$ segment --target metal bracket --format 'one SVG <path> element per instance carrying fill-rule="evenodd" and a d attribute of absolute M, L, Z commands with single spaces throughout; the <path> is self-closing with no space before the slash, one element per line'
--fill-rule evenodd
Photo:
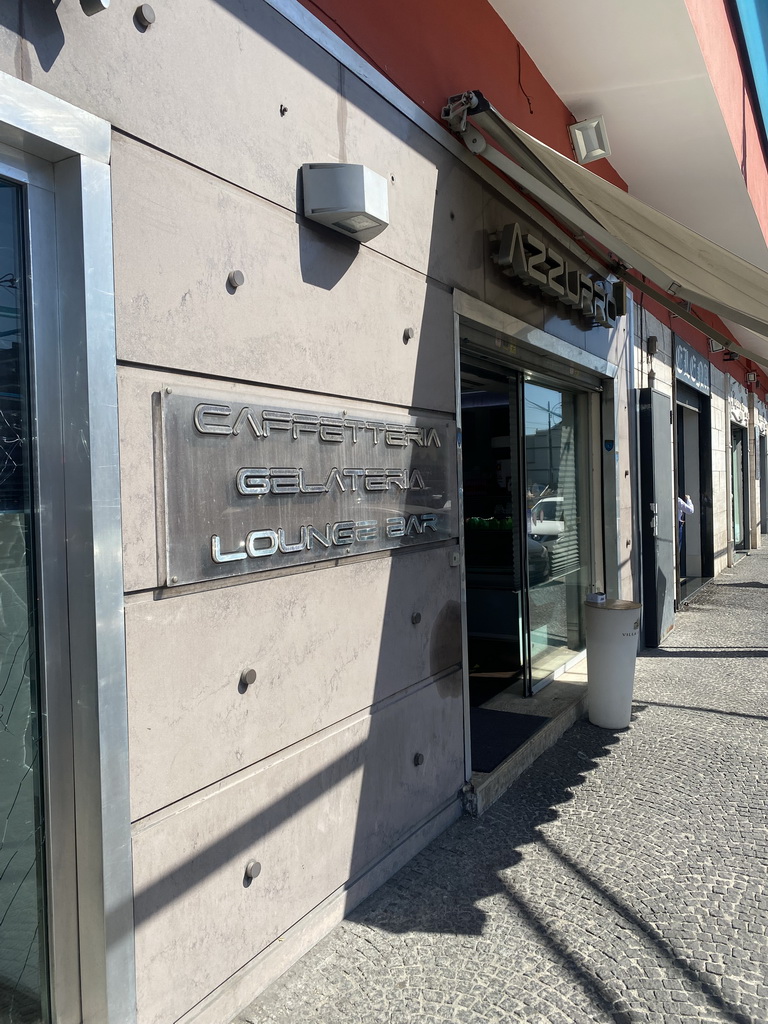
<path fill-rule="evenodd" d="M 441 118 L 449 123 L 450 130 L 457 134 L 461 134 L 467 130 L 467 114 L 478 105 L 478 99 L 472 91 L 449 97 L 447 104 L 442 108 Z"/>

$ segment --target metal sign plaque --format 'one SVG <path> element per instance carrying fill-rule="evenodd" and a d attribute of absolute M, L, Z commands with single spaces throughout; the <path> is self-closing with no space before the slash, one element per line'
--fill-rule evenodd
<path fill-rule="evenodd" d="M 269 570 L 391 548 L 442 541 L 458 535 L 455 456 L 456 424 L 450 418 L 416 414 L 405 418 L 383 413 L 284 402 L 273 394 L 231 393 L 202 395 L 175 388 L 162 393 L 161 406 L 168 584 L 174 585 Z"/>
<path fill-rule="evenodd" d="M 711 391 L 710 380 L 710 364 L 708 358 L 699 354 L 691 345 L 676 337 L 675 342 L 675 370 L 676 378 L 705 395 L 710 395 Z"/>

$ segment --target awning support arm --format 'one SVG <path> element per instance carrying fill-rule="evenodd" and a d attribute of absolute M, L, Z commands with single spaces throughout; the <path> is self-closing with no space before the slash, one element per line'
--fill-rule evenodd
<path fill-rule="evenodd" d="M 645 261 L 635 252 L 618 241 L 596 221 L 540 162 L 532 157 L 507 125 L 504 119 L 480 93 L 476 91 L 451 98 L 441 114 L 471 151 L 482 155 L 485 160 L 494 166 L 542 204 L 577 233 L 586 233 L 625 265 L 633 267 L 645 276 L 652 277 L 661 286 L 666 288 L 674 284 L 673 279 L 661 280 L 658 268 Z M 515 160 L 488 144 L 484 138 L 467 125 L 467 118 L 507 150 L 515 153 Z M 526 163 L 527 168 L 516 162 L 518 158 Z M 546 183 L 540 179 L 546 175 Z"/>
<path fill-rule="evenodd" d="M 631 288 L 642 292 L 664 307 L 674 315 L 695 328 L 709 338 L 733 353 L 746 357 L 768 369 L 768 360 L 729 338 L 717 329 L 707 324 L 678 301 L 634 275 L 622 269 L 617 271 L 617 275 Z"/>
<path fill-rule="evenodd" d="M 652 280 L 662 291 L 674 294 L 738 324 L 763 337 L 768 337 L 768 323 L 748 314 L 737 303 L 732 307 L 723 305 L 711 296 L 700 294 L 684 287 L 637 250 L 609 231 L 578 201 L 552 171 L 539 160 L 503 117 L 479 91 L 475 90 L 450 98 L 442 113 L 442 117 L 473 153 L 479 154 L 571 228 L 577 235 L 584 232 L 609 253 L 624 267 L 631 267 L 645 278 Z M 488 145 L 482 132 L 491 138 L 501 149 Z"/>

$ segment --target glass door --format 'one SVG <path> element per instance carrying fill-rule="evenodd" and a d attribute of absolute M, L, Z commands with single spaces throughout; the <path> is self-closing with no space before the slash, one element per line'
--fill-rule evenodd
<path fill-rule="evenodd" d="M 470 703 L 477 708 L 502 691 L 515 687 L 522 696 L 526 690 L 525 556 L 523 547 L 518 379 L 515 373 L 475 372 L 465 367 L 462 374 L 462 450 L 464 529 Z"/>
<path fill-rule="evenodd" d="M 524 393 L 526 506 L 527 512 L 531 685 L 534 691 L 558 668 L 584 647 L 583 605 L 589 581 L 591 561 L 589 519 L 589 466 L 587 396 L 553 386 L 525 381 Z"/>
<path fill-rule="evenodd" d="M 739 549 L 747 548 L 747 525 L 745 491 L 745 474 L 744 470 L 746 453 L 746 430 L 735 426 L 732 430 L 732 515 L 734 548 Z"/>
<path fill-rule="evenodd" d="M 44 852 L 44 824 L 42 815 L 39 695 L 36 643 L 35 596 L 30 452 L 31 440 L 28 374 L 28 328 L 25 301 L 24 191 L 19 184 L 0 178 L 0 1020 L 33 1024 L 47 1018 Z"/>

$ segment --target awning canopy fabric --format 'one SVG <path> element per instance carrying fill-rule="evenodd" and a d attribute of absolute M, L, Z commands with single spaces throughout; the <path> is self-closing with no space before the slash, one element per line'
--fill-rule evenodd
<path fill-rule="evenodd" d="M 470 148 L 498 167 L 559 218 L 578 231 L 586 233 L 617 258 L 619 275 L 632 284 L 638 281 L 626 272 L 631 267 L 668 293 L 748 329 L 747 346 L 729 346 L 768 366 L 768 273 L 640 201 L 579 164 L 557 152 L 504 119 L 479 91 L 452 97 L 442 114 Z M 468 125 L 468 121 L 499 145 L 501 154 Z M 712 334 L 704 323 L 702 329 Z"/>

